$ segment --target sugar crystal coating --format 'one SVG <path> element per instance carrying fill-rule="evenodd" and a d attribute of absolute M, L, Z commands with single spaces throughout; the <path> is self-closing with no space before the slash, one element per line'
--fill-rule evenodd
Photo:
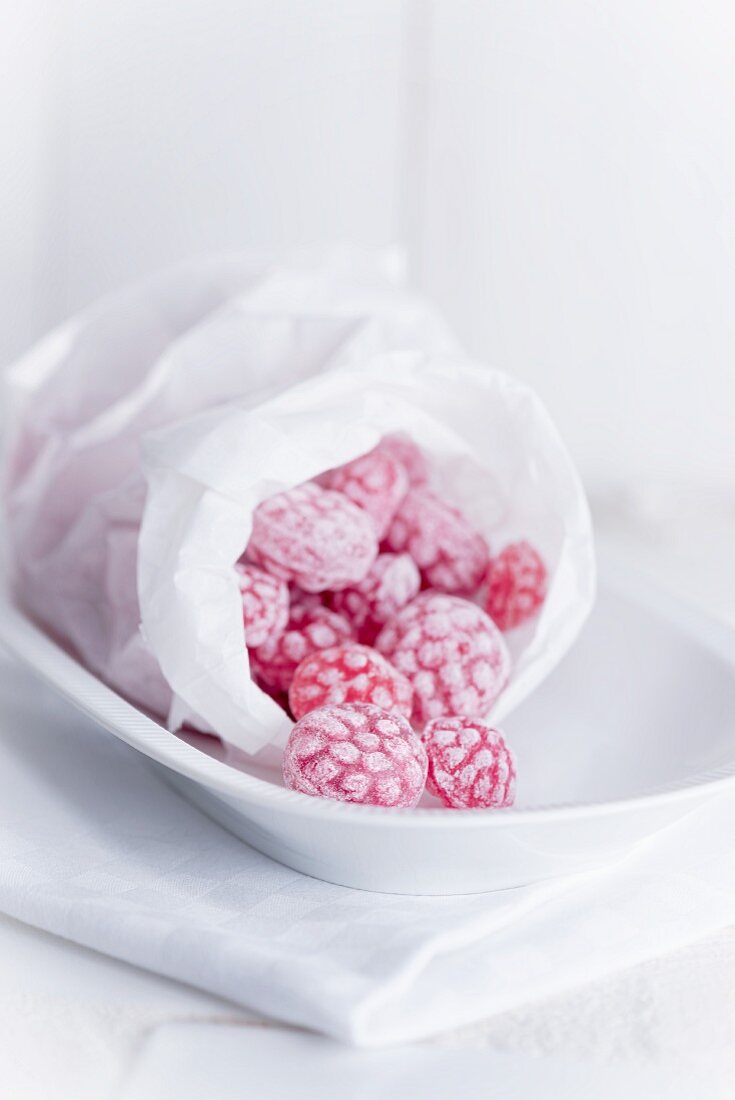
<path fill-rule="evenodd" d="M 323 606 L 297 606 L 291 608 L 288 625 L 282 635 L 270 639 L 260 646 L 249 651 L 252 677 L 271 693 L 288 692 L 296 668 L 303 659 L 316 651 L 332 647 L 353 638 L 353 629 L 345 618 Z"/>
<path fill-rule="evenodd" d="M 501 630 L 507 631 L 519 626 L 534 616 L 542 606 L 546 597 L 548 576 L 544 561 L 532 545 L 525 540 L 507 545 L 489 564 L 487 571 L 487 587 L 485 605 L 487 612 Z"/>
<path fill-rule="evenodd" d="M 369 516 L 341 493 L 333 492 L 313 483 L 307 483 L 268 498 L 259 504 L 253 515 L 253 528 L 247 551 L 248 560 L 261 566 L 274 576 L 293 582 L 307 592 L 317 592 L 329 589 L 338 589 L 360 581 L 368 572 L 377 554 L 377 541 L 374 526 Z"/>
<path fill-rule="evenodd" d="M 388 548 L 396 552 L 408 552 L 416 563 L 427 586 L 449 593 L 471 593 L 477 589 L 483 578 L 488 560 L 488 548 L 483 536 L 474 529 L 458 509 L 441 498 L 430 489 L 418 487 L 410 490 L 405 497 L 387 533 L 385 541 Z"/>
<path fill-rule="evenodd" d="M 516 776 L 514 757 L 500 732 L 481 721 L 463 716 L 434 718 L 423 730 L 422 737 L 428 756 L 427 788 L 451 808 L 483 808 L 512 806 L 514 800 Z"/>
<path fill-rule="evenodd" d="M 392 433 L 383 437 L 378 445 L 378 450 L 388 454 L 400 462 L 406 472 L 410 486 L 414 486 L 427 484 L 430 472 L 429 462 L 425 454 L 417 444 L 408 436 L 403 433 Z"/>
<path fill-rule="evenodd" d="M 423 745 L 404 717 L 370 704 L 342 704 L 321 707 L 306 714 L 293 727 L 284 752 L 283 774 L 286 787 L 306 794 L 349 802 L 391 807 L 414 807 L 421 796 L 426 778 L 427 758 Z"/>
<path fill-rule="evenodd" d="M 287 586 L 283 581 L 250 564 L 238 562 L 235 567 L 242 603 L 246 645 L 251 648 L 261 645 L 270 637 L 275 638 L 281 635 L 286 627 L 289 616 L 289 595 Z"/>
<path fill-rule="evenodd" d="M 408 477 L 402 464 L 391 455 L 377 448 L 344 465 L 329 471 L 320 478 L 320 483 L 332 490 L 342 493 L 370 516 L 374 523 L 378 539 L 382 538 L 409 486 Z"/>
<path fill-rule="evenodd" d="M 412 708 L 413 690 L 409 681 L 373 648 L 357 644 L 344 644 L 318 651 L 305 658 L 296 669 L 289 691 L 290 709 L 296 719 L 321 706 L 343 703 L 371 703 L 386 711 L 400 713 L 410 719 Z"/>
<path fill-rule="evenodd" d="M 413 720 L 419 725 L 437 717 L 461 715 L 482 716 L 488 712 L 506 685 L 510 674 L 510 657 L 502 635 L 490 618 L 476 605 L 459 597 L 425 591 L 402 609 L 382 630 L 375 643 L 377 649 L 410 680 L 414 688 Z"/>
<path fill-rule="evenodd" d="M 418 594 L 420 587 L 420 574 L 412 558 L 407 554 L 381 553 L 376 559 L 369 573 L 360 583 L 330 595 L 330 606 L 350 620 L 355 628 L 360 641 L 372 644 L 383 625 L 387 622 L 404 606 Z"/>

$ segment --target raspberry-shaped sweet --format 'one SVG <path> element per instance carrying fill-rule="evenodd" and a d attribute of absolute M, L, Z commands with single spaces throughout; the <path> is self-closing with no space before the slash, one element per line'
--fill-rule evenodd
<path fill-rule="evenodd" d="M 506 546 L 488 565 L 485 604 L 487 612 L 501 630 L 508 631 L 524 623 L 538 612 L 546 597 L 548 576 L 545 563 L 533 546 L 526 541 L 520 541 Z"/>
<path fill-rule="evenodd" d="M 281 579 L 294 582 L 307 592 L 339 589 L 360 581 L 368 572 L 377 554 L 377 541 L 374 526 L 369 516 L 341 493 L 333 492 L 313 483 L 307 483 L 264 500 L 255 510 L 251 537 L 246 551 L 248 559 Z"/>
<path fill-rule="evenodd" d="M 384 553 L 379 555 L 366 577 L 356 585 L 334 593 L 330 598 L 330 606 L 336 611 L 346 616 L 356 629 L 359 640 L 371 645 L 384 625 L 404 606 L 418 594 L 420 587 L 420 575 L 416 565 L 409 554 Z"/>
<path fill-rule="evenodd" d="M 376 650 L 360 644 L 344 644 L 319 651 L 305 658 L 296 669 L 289 691 L 289 701 L 292 714 L 297 720 L 310 711 L 326 705 L 346 703 L 371 703 L 386 711 L 399 713 L 410 719 L 412 710 L 413 688 L 405 676 L 397 670 Z"/>
<path fill-rule="evenodd" d="M 330 595 L 328 592 L 322 593 L 314 593 L 306 592 L 292 584 L 289 589 L 290 605 L 292 609 L 298 607 L 312 610 L 317 607 L 326 605 L 324 600 Z"/>
<path fill-rule="evenodd" d="M 426 778 L 427 758 L 423 744 L 403 716 L 389 713 L 372 704 L 342 704 L 322 707 L 305 715 L 293 727 L 284 752 L 283 774 L 286 787 L 306 794 L 349 802 L 391 807 L 414 807 L 421 796 Z"/>
<path fill-rule="evenodd" d="M 275 638 L 281 635 L 286 627 L 289 616 L 289 594 L 287 585 L 281 580 L 252 565 L 238 562 L 235 566 L 242 602 L 246 646 L 253 647 L 261 645 L 270 637 Z"/>
<path fill-rule="evenodd" d="M 402 464 L 388 453 L 375 449 L 338 468 L 328 471 L 319 481 L 329 489 L 342 493 L 370 516 L 374 523 L 378 539 L 383 537 L 409 487 L 408 477 Z"/>
<path fill-rule="evenodd" d="M 467 714 L 481 716 L 488 712 L 506 685 L 510 674 L 510 657 L 501 633 L 481 608 L 459 597 L 429 592 L 425 592 L 408 604 L 382 630 L 376 641 L 376 648 L 412 682 L 414 689 L 413 719 L 421 725 L 434 718 Z"/>
<path fill-rule="evenodd" d="M 409 485 L 414 486 L 427 484 L 430 472 L 429 462 L 426 456 L 419 446 L 404 433 L 393 433 L 383 437 L 378 445 L 378 451 L 391 455 L 402 465 L 408 477 Z"/>
<path fill-rule="evenodd" d="M 353 638 L 353 627 L 344 617 L 323 606 L 311 607 L 298 605 L 291 608 L 288 625 L 281 635 L 268 640 L 262 645 L 250 651 L 250 665 L 253 678 L 270 692 L 288 692 L 296 668 L 307 656 L 319 650 L 327 649 Z"/>
<path fill-rule="evenodd" d="M 422 738 L 428 757 L 427 788 L 450 808 L 483 808 L 512 806 L 515 792 L 516 770 L 514 758 L 501 733 L 483 722 L 462 716 L 438 718 L 428 723 L 423 731 Z"/>
<path fill-rule="evenodd" d="M 472 527 L 459 510 L 427 488 L 413 488 L 405 497 L 386 535 L 386 547 L 396 552 L 408 552 L 416 563 L 427 586 L 446 592 L 468 594 L 476 590 L 482 581 L 488 561 L 488 547 L 483 537 Z"/>

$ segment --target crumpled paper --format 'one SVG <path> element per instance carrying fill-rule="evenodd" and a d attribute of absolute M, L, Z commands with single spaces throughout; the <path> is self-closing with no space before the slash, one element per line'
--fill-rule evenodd
<path fill-rule="evenodd" d="M 248 753 L 283 743 L 292 724 L 279 706 L 250 680 L 239 591 L 233 566 L 248 544 L 254 509 L 261 500 L 370 450 L 386 432 L 405 430 L 434 460 L 436 488 L 459 506 L 495 548 L 525 536 L 538 548 L 551 571 L 549 593 L 540 616 L 507 636 L 513 662 L 512 679 L 491 714 L 498 721 L 523 700 L 558 661 L 578 633 L 594 599 L 594 557 L 589 510 L 576 471 L 545 410 L 531 390 L 503 374 L 454 354 L 407 351 L 383 354 L 314 376 L 264 399 L 258 394 L 174 425 L 145 439 L 143 463 L 149 488 L 140 536 L 138 570 L 143 632 L 175 694 L 170 721 L 215 730 L 226 742 Z"/>
<path fill-rule="evenodd" d="M 9 371 L 9 423 L 5 470 L 6 538 L 11 581 L 18 603 L 110 685 L 175 728 L 187 723 L 216 732 L 237 749 L 251 753 L 284 740 L 290 724 L 276 704 L 250 681 L 233 564 L 247 544 L 253 508 L 261 499 L 370 449 L 387 430 L 408 430 L 435 460 L 438 488 L 462 507 L 495 546 L 526 536 L 540 549 L 551 569 L 551 588 L 541 616 L 508 637 L 515 667 L 510 684 L 492 714 L 500 720 L 550 671 L 576 635 L 594 599 L 594 558 L 586 501 L 570 459 L 540 403 L 527 388 L 495 371 L 463 360 L 451 333 L 423 301 L 406 291 L 397 258 L 342 253 L 318 261 L 273 265 L 239 256 L 210 259 L 166 273 L 104 300 L 50 335 Z"/>
<path fill-rule="evenodd" d="M 319 373 L 401 346 L 445 351 L 457 345 L 442 321 L 404 286 L 399 257 L 339 251 L 321 259 L 275 264 L 236 255 L 198 261 L 146 280 L 93 306 L 54 332 L 9 370 L 5 395 L 4 550 L 11 586 L 20 605 L 116 690 L 156 715 L 168 715 L 173 695 L 155 654 L 141 634 L 136 577 L 139 529 L 146 492 L 140 461 L 140 442 L 146 433 L 219 404 L 246 399 L 261 402 L 270 394 Z"/>

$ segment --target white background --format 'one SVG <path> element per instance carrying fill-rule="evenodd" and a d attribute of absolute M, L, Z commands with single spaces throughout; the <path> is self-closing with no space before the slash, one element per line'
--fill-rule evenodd
<path fill-rule="evenodd" d="M 619 483 L 688 481 L 728 488 L 735 463 L 734 401 L 735 303 L 735 6 L 722 0 L 266 0 L 0 0 L 0 149 L 0 360 L 7 361 L 47 328 L 104 291 L 171 261 L 212 249 L 354 242 L 407 244 L 415 278 L 444 310 L 471 351 L 533 382 L 547 401 L 594 492 L 608 492 Z"/>

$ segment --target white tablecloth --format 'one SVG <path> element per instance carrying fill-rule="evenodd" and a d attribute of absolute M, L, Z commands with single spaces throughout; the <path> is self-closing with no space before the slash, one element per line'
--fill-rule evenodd
<path fill-rule="evenodd" d="M 267 1098 L 261 1077 L 245 1076 L 250 1061 L 245 1043 L 252 1029 L 257 1039 L 264 1027 L 254 1017 L 199 992 L 78 947 L 5 918 L 0 918 L 0 1077 L 3 1095 L 16 1100 L 105 1100 L 141 1100 L 149 1095 L 159 1100 L 190 1100 L 181 1086 L 181 1056 L 191 1048 L 192 1036 L 183 1026 L 196 1024 L 199 1073 L 215 1055 L 211 1038 L 226 1026 L 230 1040 L 217 1053 L 228 1052 L 230 1080 L 243 1090 L 247 1079 L 253 1091 L 208 1091 L 211 1100 L 229 1100 L 242 1094 Z M 486 1088 L 497 1074 L 507 1089 L 511 1074 L 517 1090 L 500 1095 L 539 1100 L 539 1079 L 550 1083 L 562 1072 L 588 1089 L 591 1080 L 603 1087 L 612 1081 L 629 1100 L 667 1097 L 662 1087 L 652 1088 L 652 1074 L 668 1069 L 669 1096 L 674 1097 L 677 1078 L 684 1097 L 693 1077 L 706 1100 L 731 1097 L 735 1070 L 735 932 L 730 931 L 558 998 L 496 1017 L 413 1050 L 485 1051 L 487 1061 L 471 1067 Z M 330 1041 L 314 1038 L 328 1069 L 334 1054 Z M 381 1080 L 376 1075 L 372 1092 L 367 1079 L 361 1097 L 378 1099 Z M 369 1051 L 375 1068 L 389 1051 Z M 573 1091 L 551 1092 L 544 1095 L 575 1096 Z M 289 1039 L 298 1033 L 274 1028 Z M 323 1093 L 323 1100 L 338 1096 L 336 1090 Z M 345 1051 L 359 1061 L 364 1052 Z M 300 1065 L 294 1053 L 292 1063 L 297 1073 Z M 282 1054 L 290 1059 L 288 1044 Z"/>

